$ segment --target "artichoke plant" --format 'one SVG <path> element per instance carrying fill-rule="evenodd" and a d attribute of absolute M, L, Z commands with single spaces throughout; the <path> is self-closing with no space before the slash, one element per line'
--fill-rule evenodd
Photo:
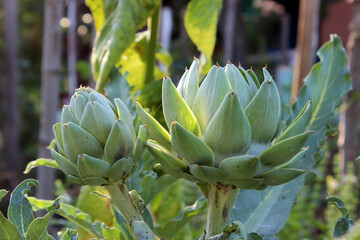
<path fill-rule="evenodd" d="M 162 101 L 163 111 L 168 131 L 162 126 L 137 103 L 137 110 L 142 122 L 146 125 L 150 136 L 152 140 L 147 140 L 146 147 L 158 161 L 158 167 L 176 177 L 181 177 L 196 183 L 207 183 L 211 185 L 223 184 L 243 189 L 263 189 L 269 186 L 279 185 L 288 182 L 305 172 L 304 170 L 295 168 L 296 164 L 301 160 L 307 150 L 304 146 L 311 132 L 305 129 L 311 115 L 311 102 L 307 103 L 300 114 L 288 127 L 280 133 L 280 119 L 281 109 L 278 89 L 267 69 L 263 68 L 264 80 L 260 82 L 252 70 L 245 71 L 242 67 L 237 68 L 229 62 L 225 67 L 213 66 L 201 84 L 197 74 L 199 62 L 196 58 L 190 68 L 185 71 L 176 88 L 169 77 L 163 78 Z"/>
<path fill-rule="evenodd" d="M 61 117 L 61 123 L 54 124 L 53 129 L 55 137 L 57 150 L 51 148 L 51 153 L 61 169 L 71 181 L 80 185 L 108 185 L 128 177 L 133 170 L 135 162 L 141 154 L 144 147 L 141 139 L 146 138 L 146 129 L 141 125 L 138 138 L 135 142 L 135 135 L 133 123 L 130 113 L 125 104 L 119 99 L 114 100 L 115 106 L 104 96 L 90 88 L 80 87 L 71 98 L 70 105 L 66 105 L 62 110 Z"/>

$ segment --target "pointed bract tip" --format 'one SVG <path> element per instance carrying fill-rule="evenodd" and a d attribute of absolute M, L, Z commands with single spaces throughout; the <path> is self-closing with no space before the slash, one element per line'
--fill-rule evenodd
<path fill-rule="evenodd" d="M 231 95 L 234 95 L 235 92 L 233 91 L 231 91 Z"/>
<path fill-rule="evenodd" d="M 268 84 L 271 84 L 271 80 L 267 80 Z"/>
<path fill-rule="evenodd" d="M 218 69 L 220 67 L 217 61 L 216 65 Z"/>
<path fill-rule="evenodd" d="M 317 131 L 312 130 L 309 130 L 307 131 L 311 134 Z"/>
<path fill-rule="evenodd" d="M 231 64 L 230 59 L 229 61 L 228 59 L 227 64 Z"/>
<path fill-rule="evenodd" d="M 265 69 L 267 69 L 267 64 L 265 64 Z"/>
<path fill-rule="evenodd" d="M 193 56 L 194 60 L 199 60 L 194 56 Z"/>
<path fill-rule="evenodd" d="M 241 62 L 239 60 L 238 64 L 238 67 L 241 67 Z"/>
<path fill-rule="evenodd" d="M 309 103 L 312 104 L 312 101 L 310 99 Z"/>
<path fill-rule="evenodd" d="M 253 67 L 251 65 L 250 70 L 253 71 Z"/>
<path fill-rule="evenodd" d="M 185 67 L 185 71 L 188 71 L 188 69 L 186 65 Z"/>

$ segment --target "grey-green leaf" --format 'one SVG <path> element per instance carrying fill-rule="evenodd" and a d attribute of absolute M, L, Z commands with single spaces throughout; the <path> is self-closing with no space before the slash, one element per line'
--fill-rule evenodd
<path fill-rule="evenodd" d="M 34 179 L 27 179 L 18 185 L 12 193 L 10 199 L 10 203 L 8 209 L 8 219 L 15 225 L 19 232 L 22 238 L 25 239 L 26 233 L 31 223 L 34 219 L 32 208 L 30 203 L 25 195 L 29 191 L 31 187 L 38 185 L 38 181 Z"/>

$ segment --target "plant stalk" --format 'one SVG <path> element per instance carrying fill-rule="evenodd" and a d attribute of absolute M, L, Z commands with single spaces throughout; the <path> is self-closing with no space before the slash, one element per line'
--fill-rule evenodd
<path fill-rule="evenodd" d="M 230 217 L 230 212 L 235 202 L 238 193 L 238 189 L 233 186 L 229 185 L 225 185 L 219 182 L 216 186 L 212 185 L 209 185 L 208 204 L 208 211 L 206 231 L 206 238 L 216 235 L 221 234 L 226 226 L 228 225 Z"/>
<path fill-rule="evenodd" d="M 148 29 L 150 29 L 150 38 L 147 45 L 147 53 L 146 66 L 145 79 L 144 84 L 146 84 L 152 81 L 153 80 L 155 64 L 155 57 L 157 41 L 158 36 L 159 20 L 160 13 L 161 7 L 161 2 L 150 19 L 149 17 L 148 24 Z"/>
<path fill-rule="evenodd" d="M 113 202 L 120 212 L 129 226 L 131 227 L 131 225 L 132 221 L 136 220 L 143 221 L 142 215 L 141 214 L 137 208 L 131 197 L 130 197 L 128 189 L 125 183 L 121 182 L 119 182 L 109 185 L 104 186 L 108 191 L 111 197 L 112 202 Z"/>

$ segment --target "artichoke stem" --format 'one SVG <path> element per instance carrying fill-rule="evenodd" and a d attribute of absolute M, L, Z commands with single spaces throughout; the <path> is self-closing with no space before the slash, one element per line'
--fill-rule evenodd
<path fill-rule="evenodd" d="M 238 189 L 231 185 L 225 185 L 219 182 L 216 186 L 212 185 L 209 185 L 208 202 L 208 211 L 206 231 L 206 238 L 216 235 L 221 234 L 226 226 L 228 225 L 230 217 L 230 212 L 235 202 L 238 193 Z"/>
<path fill-rule="evenodd" d="M 128 188 L 127 188 L 126 184 L 121 181 L 116 183 L 108 185 L 105 186 L 111 197 L 112 202 L 113 202 L 120 212 L 129 226 L 131 227 L 131 225 L 132 221 L 136 220 L 143 221 L 143 220 L 142 216 L 129 194 Z"/>

